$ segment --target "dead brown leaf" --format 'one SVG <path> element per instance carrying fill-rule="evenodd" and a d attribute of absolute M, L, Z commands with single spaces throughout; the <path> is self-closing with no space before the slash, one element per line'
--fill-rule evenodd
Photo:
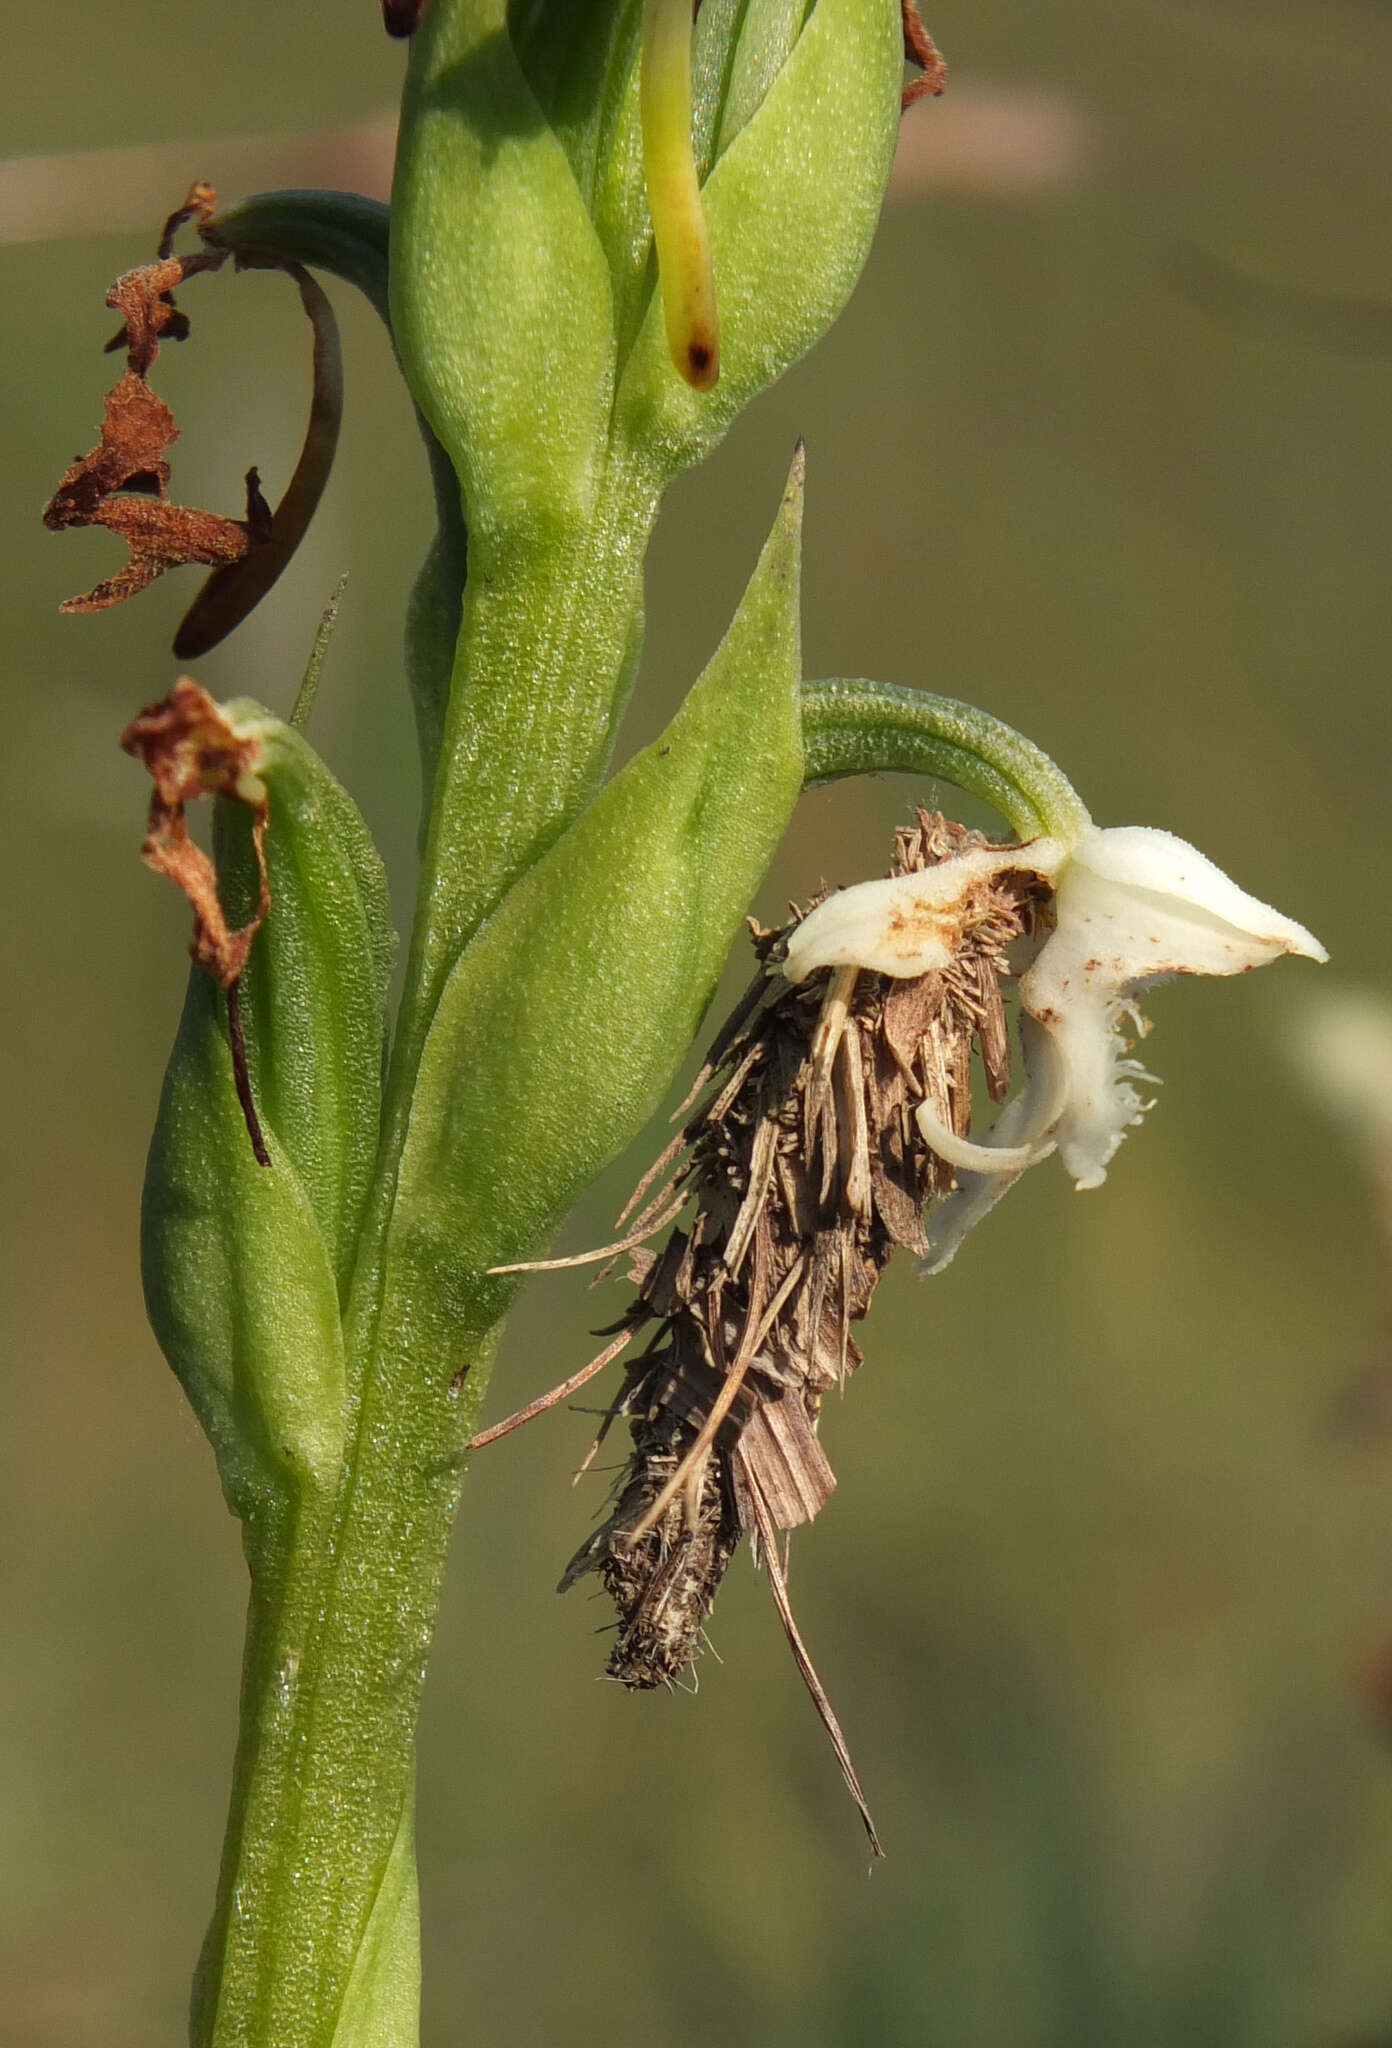
<path fill-rule="evenodd" d="M 906 85 L 901 96 L 901 112 L 925 96 L 939 96 L 945 91 L 948 80 L 947 66 L 922 20 L 914 0 L 901 0 L 903 38 L 906 61 L 918 67 L 920 74 Z"/>
<path fill-rule="evenodd" d="M 266 789 L 255 773 L 258 744 L 239 737 L 216 702 L 191 679 L 181 677 L 168 698 L 145 708 L 120 735 L 122 748 L 143 761 L 154 780 L 142 857 L 152 870 L 173 880 L 186 896 L 194 912 L 193 957 L 226 990 L 241 976 L 253 939 L 271 907 L 263 844 L 267 815 Z M 230 928 L 220 899 L 215 869 L 209 856 L 189 837 L 184 809 L 189 802 L 204 795 L 221 795 L 246 804 L 253 812 L 252 834 L 259 871 L 259 902 L 251 919 L 239 929 Z"/>
<path fill-rule="evenodd" d="M 190 324 L 174 299 L 175 289 L 200 272 L 220 269 L 230 252 L 206 234 L 202 248 L 184 256 L 172 253 L 177 229 L 192 219 L 205 231 L 217 207 L 213 188 L 199 181 L 164 225 L 156 261 L 122 275 L 106 295 L 124 323 L 108 347 L 127 350 L 127 371 L 105 399 L 100 443 L 68 468 L 42 515 L 50 531 L 101 525 L 124 538 L 130 554 L 124 569 L 59 607 L 64 614 L 103 610 L 133 595 L 172 568 L 198 563 L 215 571 L 194 600 L 174 642 L 181 659 L 201 655 L 227 635 L 269 590 L 297 548 L 324 488 L 334 456 L 342 410 L 341 362 L 336 322 L 325 295 L 300 265 L 239 252 L 237 266 L 282 268 L 294 276 L 314 332 L 314 383 L 309 426 L 294 476 L 273 514 L 262 496 L 256 469 L 248 470 L 246 513 L 241 519 L 170 502 L 168 452 L 180 434 L 171 412 L 146 381 L 164 340 L 187 338 Z"/>

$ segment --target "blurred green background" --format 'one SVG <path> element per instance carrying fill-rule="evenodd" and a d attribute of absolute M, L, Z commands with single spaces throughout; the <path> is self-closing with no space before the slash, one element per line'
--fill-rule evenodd
<path fill-rule="evenodd" d="M 1390 990 L 1386 660 L 1392 499 L 1392 212 L 1388 136 L 1392 10 L 1380 0 L 938 1 L 928 19 L 955 68 L 950 99 L 918 109 L 866 281 L 837 330 L 671 498 L 651 559 L 648 651 L 629 744 L 651 734 L 719 638 L 773 511 L 795 434 L 808 436 L 807 669 L 873 675 L 969 695 L 1028 731 L 1066 766 L 1102 820 L 1170 826 L 1327 940 L 1335 962 L 1154 996 L 1162 1102 L 1098 1193 L 1079 1200 L 1053 1165 L 1030 1177 L 939 1281 L 893 1270 L 866 1331 L 867 1367 L 823 1424 L 841 1490 L 795 1549 L 793 1593 L 890 1851 L 875 1874 L 760 1582 L 743 1562 L 723 1591 L 698 1696 L 631 1697 L 602 1680 L 604 1604 L 551 1591 L 602 1490 L 568 1488 L 588 1422 L 560 1413 L 481 1458 L 470 1478 L 423 1721 L 420 1819 L 428 2043 L 909 2048 L 1196 2044 L 1361 2048 L 1392 2040 L 1392 1765 L 1384 1647 L 1392 1637 L 1392 1285 L 1370 1177 L 1306 1092 L 1290 1042 L 1321 979 Z M 122 613 L 60 621 L 55 605 L 115 565 L 109 535 L 45 535 L 39 507 L 100 416 L 109 278 L 150 254 L 156 222 L 194 174 L 236 189 L 303 178 L 304 131 L 353 130 L 336 155 L 375 176 L 401 64 L 371 5 L 71 3 L 6 25 L 4 148 L 0 254 L 9 329 L 4 503 L 4 1346 L 0 2039 L 27 2048 L 173 2048 L 212 1891 L 233 1739 L 244 1573 L 206 1449 L 144 1326 L 135 1261 L 142 1154 L 185 974 L 185 911 L 137 862 L 146 788 L 114 735 L 175 673 L 167 646 L 194 579 L 172 577 Z M 340 289 L 350 383 L 345 441 L 326 505 L 292 574 L 199 679 L 285 708 L 333 578 L 352 571 L 312 735 L 363 803 L 408 901 L 417 786 L 397 654 L 401 604 L 428 534 L 423 462 L 381 331 Z M 309 351 L 285 280 L 255 275 L 189 287 L 194 336 L 155 376 L 183 424 L 174 494 L 234 512 L 249 461 L 278 489 L 297 447 Z M 758 907 L 879 870 L 914 787 L 893 779 L 809 798 Z M 560 1275 L 533 1283 L 512 1323 L 489 1412 L 499 1414 L 570 1371 L 624 1297 Z M 566 1242 L 599 1242 L 648 1147 L 594 1191 Z"/>

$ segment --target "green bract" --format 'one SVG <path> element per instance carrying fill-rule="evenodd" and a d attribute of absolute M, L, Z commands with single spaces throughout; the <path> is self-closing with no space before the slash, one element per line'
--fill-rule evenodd
<path fill-rule="evenodd" d="M 256 772 L 267 788 L 269 812 L 265 851 L 273 909 L 253 946 L 241 984 L 241 1002 L 254 1099 L 280 1138 L 306 1190 L 341 1284 L 346 1286 L 378 1146 L 388 980 L 396 945 L 382 864 L 358 808 L 301 735 L 247 699 L 224 707 L 238 734 L 259 743 Z M 223 801 L 219 820 L 226 840 L 224 897 L 247 868 L 247 810 Z"/>
<path fill-rule="evenodd" d="M 392 320 L 397 346 L 418 403 L 458 470 L 470 532 L 494 538 L 553 520 L 584 519 L 593 499 L 612 386 L 612 319 L 607 265 L 560 142 L 542 116 L 508 37 L 506 0 L 441 0 L 429 10 L 413 46 L 393 197 Z"/>
<path fill-rule="evenodd" d="M 240 986 L 251 1086 L 272 1164 L 257 1165 L 234 1085 L 226 1017 L 219 993 L 202 968 L 193 968 L 181 1029 L 170 1063 L 147 1173 L 143 1229 L 145 1285 L 152 1321 L 213 1442 L 231 1505 L 247 1517 L 282 1477 L 336 1480 L 342 1441 L 345 1371 L 338 1298 L 351 1266 L 378 1140 L 387 976 L 394 944 L 381 865 L 356 807 L 299 735 L 248 701 L 228 708 L 239 736 L 258 741 L 257 772 L 269 795 L 265 852 L 274 912 L 257 938 Z M 221 893 L 236 913 L 255 903 L 247 808 L 224 802 L 218 830 Z"/>
<path fill-rule="evenodd" d="M 678 376 L 667 353 L 660 306 L 651 298 L 616 396 L 616 429 L 654 454 L 667 478 L 705 458 L 746 404 L 802 355 L 830 326 L 848 297 L 869 251 L 897 139 L 903 53 L 898 0 L 819 0 L 785 62 L 758 97 L 786 31 L 786 10 L 764 8 L 739 46 L 747 61 L 736 68 L 712 138 L 713 162 L 703 194 L 712 243 L 721 323 L 722 377 L 709 394 L 696 393 Z M 737 127 L 738 111 L 758 100 L 757 108 Z"/>
<path fill-rule="evenodd" d="M 307 1486 L 328 1487 L 338 1473 L 344 1425 L 345 1367 L 334 1272 L 311 1202 L 273 1126 L 264 1124 L 273 1166 L 257 1166 L 236 1094 L 222 1006 L 215 984 L 196 966 L 165 1083 L 148 1166 L 142 1217 L 142 1260 L 147 1307 L 157 1336 L 212 1443 L 228 1503 L 253 1532 Z"/>
<path fill-rule="evenodd" d="M 703 457 L 746 403 L 802 354 L 833 321 L 863 267 L 897 136 L 902 39 L 896 0 L 764 0 L 752 7 L 708 0 L 697 26 L 695 142 L 714 250 L 724 369 L 708 394 L 683 385 L 666 353 L 643 178 L 637 107 L 638 9 L 607 0 L 582 8 L 550 0 L 509 8 L 500 0 L 435 0 L 415 43 L 393 202 L 393 323 L 404 366 L 423 411 L 458 467 L 471 531 L 507 533 L 534 520 L 584 518 L 598 491 L 606 446 L 616 436 L 663 481 Z"/>

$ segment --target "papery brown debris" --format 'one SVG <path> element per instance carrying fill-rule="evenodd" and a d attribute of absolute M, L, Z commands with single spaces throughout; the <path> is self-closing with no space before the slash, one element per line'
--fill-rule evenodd
<path fill-rule="evenodd" d="M 939 96 L 945 91 L 948 80 L 947 65 L 922 20 L 914 0 L 901 0 L 904 49 L 906 61 L 918 67 L 921 75 L 911 81 L 904 87 L 901 97 L 901 112 L 925 96 Z"/>
<path fill-rule="evenodd" d="M 267 814 L 266 790 L 255 772 L 258 743 L 239 737 L 216 702 L 191 679 L 181 677 L 168 698 L 145 708 L 120 735 L 123 749 L 143 761 L 154 781 L 142 858 L 152 870 L 173 880 L 187 897 L 195 915 L 190 953 L 224 990 L 232 988 L 242 972 L 254 938 L 271 906 L 263 843 Z M 219 895 L 215 869 L 209 856 L 189 837 L 184 809 L 189 802 L 204 795 L 221 795 L 245 803 L 253 812 L 252 834 L 259 871 L 259 902 L 251 919 L 239 929 L 230 928 Z"/>
<path fill-rule="evenodd" d="M 172 295 L 175 287 L 200 271 L 220 269 L 227 253 L 210 245 L 189 256 L 176 258 L 172 249 L 179 229 L 193 219 L 203 228 L 216 212 L 216 194 L 211 185 L 196 180 L 178 209 L 168 216 L 161 231 L 155 263 L 122 275 L 111 288 L 106 303 L 122 313 L 124 325 L 105 346 L 108 353 L 125 347 L 130 368 L 145 376 L 152 365 L 161 339 L 186 340 L 190 330 L 188 318 L 177 308 Z"/>
<path fill-rule="evenodd" d="M 189 325 L 173 299 L 174 289 L 195 274 L 222 266 L 227 252 L 205 247 L 187 256 L 172 256 L 169 246 L 176 228 L 191 217 L 205 218 L 214 203 L 210 187 L 199 184 L 165 225 L 157 261 L 119 277 L 108 293 L 106 303 L 121 313 L 124 325 L 112 345 L 127 349 L 127 371 L 106 397 L 99 446 L 69 467 L 43 513 L 44 525 L 55 531 L 100 524 L 125 538 L 131 555 L 125 569 L 59 607 L 66 614 L 107 608 L 138 592 L 167 570 L 190 562 L 213 566 L 235 561 L 269 537 L 271 516 L 260 494 L 254 469 L 247 477 L 247 518 L 241 521 L 170 503 L 168 451 L 179 435 L 171 411 L 146 383 L 163 338 L 185 339 Z"/>
<path fill-rule="evenodd" d="M 824 970 L 793 986 L 778 971 L 792 925 L 753 933 L 762 968 L 710 1052 L 689 1101 L 704 1098 L 634 1194 L 630 1235 L 606 1253 L 629 1252 L 637 1295 L 606 1351 L 564 1386 L 474 1440 L 486 1443 L 568 1395 L 646 1329 L 652 1332 L 603 1421 L 596 1448 L 617 1416 L 627 1417 L 634 1446 L 610 1515 L 570 1561 L 561 1588 L 597 1571 L 618 1608 L 619 1630 L 607 1670 L 631 1688 L 675 1682 L 700 1654 L 706 1617 L 738 1542 L 747 1533 L 768 1570 L 779 1614 L 874 1843 L 874 1834 L 841 1734 L 792 1621 L 776 1538 L 817 1515 L 837 1483 L 816 1433 L 823 1399 L 863 1363 L 850 1327 L 866 1315 L 877 1283 L 895 1249 L 925 1254 L 924 1207 L 953 1186 L 952 1170 L 924 1144 L 912 1112 L 925 1099 L 958 1134 L 969 1127 L 973 1047 L 979 1048 L 990 1097 L 1003 1101 L 1009 1083 L 1009 1045 L 1001 993 L 1008 943 L 1031 928 L 1039 884 L 1023 872 L 977 894 L 950 967 L 908 980 L 851 969 Z M 987 841 L 924 811 L 896 837 L 893 873 L 917 872 Z M 656 1253 L 641 1246 L 694 1202 L 695 1212 Z"/>
<path fill-rule="evenodd" d="M 230 254 L 207 231 L 216 207 L 215 191 L 200 180 L 164 225 L 156 261 L 122 275 L 108 291 L 106 303 L 122 315 L 123 326 L 107 348 L 126 348 L 127 370 L 105 399 L 101 438 L 96 448 L 70 465 L 43 513 L 44 524 L 55 531 L 101 524 L 126 541 L 130 557 L 122 570 L 59 607 L 66 614 L 103 610 L 137 593 L 170 569 L 197 563 L 213 570 L 176 635 L 175 650 L 183 659 L 202 654 L 226 636 L 272 586 L 298 545 L 327 480 L 336 445 L 342 406 L 341 364 L 336 323 L 324 293 L 298 264 L 239 252 L 237 264 L 286 269 L 295 277 L 314 330 L 314 383 L 309 430 L 291 482 L 274 513 L 264 500 L 255 467 L 246 473 L 246 515 L 239 519 L 170 502 L 168 452 L 179 435 L 172 413 L 147 382 L 163 341 L 186 339 L 190 324 L 174 300 L 175 289 L 197 274 L 221 268 Z M 176 230 L 193 219 L 204 236 L 200 249 L 182 257 L 172 252 Z"/>

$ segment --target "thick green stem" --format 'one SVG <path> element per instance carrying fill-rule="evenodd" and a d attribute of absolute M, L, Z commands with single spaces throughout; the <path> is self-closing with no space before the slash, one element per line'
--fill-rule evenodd
<path fill-rule="evenodd" d="M 414 2048 L 418 2026 L 418 1938 L 412 1843 L 414 1743 L 420 1694 L 458 1486 L 464 1404 L 443 1402 L 416 1377 L 417 1362 L 404 1353 L 364 1391 L 353 1448 L 336 1497 L 285 1529 L 273 1559 L 254 1562 L 240 1742 L 219 1901 L 196 1986 L 192 2041 L 199 2048 Z"/>
<path fill-rule="evenodd" d="M 305 1565 L 326 1552 L 332 1504 L 313 1499 L 306 1509 L 271 1513 L 263 1523 L 248 1523 L 246 1539 L 251 1589 L 242 1679 L 240 1731 L 217 1906 L 205 1943 L 194 1990 L 191 2037 L 194 2046 L 269 2041 L 275 1988 L 303 2005 L 305 1973 L 314 1969 L 314 1936 L 307 1924 L 296 1955 L 291 1942 L 280 1942 L 270 1969 L 260 1951 L 267 1925 L 276 1921 L 271 1902 L 296 1883 L 283 1862 L 289 1839 L 284 1816 L 298 1805 L 300 1788 L 294 1757 L 303 1744 L 302 1711 L 315 1661 L 311 1653 L 319 1607 L 317 1575 Z"/>

